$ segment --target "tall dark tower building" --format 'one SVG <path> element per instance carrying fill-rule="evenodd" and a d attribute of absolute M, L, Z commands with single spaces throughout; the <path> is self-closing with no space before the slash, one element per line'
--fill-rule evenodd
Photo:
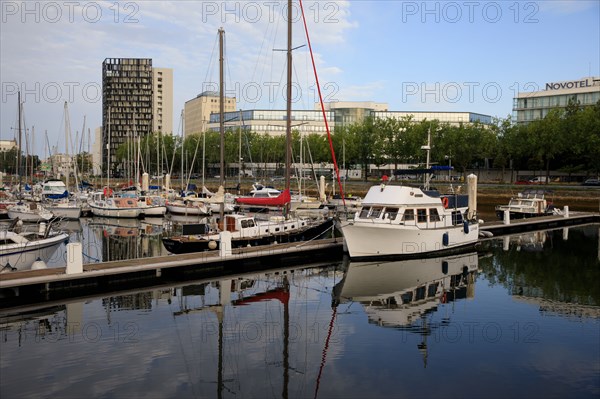
<path fill-rule="evenodd" d="M 120 145 L 133 138 L 135 134 L 143 137 L 151 133 L 153 124 L 153 78 L 152 59 L 122 58 L 108 58 L 103 61 L 102 68 L 103 100 L 102 159 L 103 171 L 105 174 L 109 164 L 112 177 L 119 169 L 116 159 L 116 151 Z M 107 160 L 110 152 L 111 160 Z"/>

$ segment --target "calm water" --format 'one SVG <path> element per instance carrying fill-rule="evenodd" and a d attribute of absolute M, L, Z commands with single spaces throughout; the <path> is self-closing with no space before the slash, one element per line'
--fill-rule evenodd
<path fill-rule="evenodd" d="M 270 270 L 170 286 L 124 292 L 117 296 L 87 298 L 14 310 L 0 309 L 0 397 L 136 397 L 153 398 L 176 397 L 284 398 L 449 397 L 596 397 L 600 396 L 600 270 L 599 225 L 595 225 L 485 241 L 477 253 L 433 259 L 378 263 L 340 261 L 329 265 L 310 265 L 290 270 Z M 144 240 L 132 233 L 113 236 L 114 231 L 87 229 L 87 257 L 105 259 L 125 253 L 150 255 L 161 252 L 151 228 L 143 228 Z"/>

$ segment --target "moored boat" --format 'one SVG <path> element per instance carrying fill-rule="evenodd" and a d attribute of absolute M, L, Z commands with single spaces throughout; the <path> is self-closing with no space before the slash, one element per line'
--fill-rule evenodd
<path fill-rule="evenodd" d="M 37 231 L 19 231 L 20 227 L 16 220 L 12 227 L 8 229 L 0 231 L 0 270 L 4 272 L 18 270 L 25 270 L 30 268 L 36 260 L 41 260 L 47 262 L 57 249 L 59 245 L 67 241 L 69 236 L 68 233 L 52 231 L 52 224 L 41 223 Z"/>
<path fill-rule="evenodd" d="M 530 190 L 526 190 L 518 194 L 517 197 L 510 198 L 508 205 L 499 205 L 495 208 L 497 219 L 503 220 L 505 212 L 509 212 L 511 220 L 512 219 L 528 218 L 551 215 L 555 212 L 554 207 L 545 197 L 548 192 L 545 190 L 539 190 L 534 189 Z"/>
<path fill-rule="evenodd" d="M 8 218 L 13 220 L 17 219 L 21 220 L 25 222 L 35 222 L 48 221 L 54 217 L 54 214 L 48 210 L 40 204 L 33 202 L 29 202 L 19 201 L 17 204 L 11 205 L 7 207 Z"/>
<path fill-rule="evenodd" d="M 437 190 L 426 190 L 414 187 L 381 184 L 371 187 L 364 199 L 360 208 L 353 219 L 340 223 L 346 247 L 351 259 L 374 258 L 396 258 L 426 256 L 435 256 L 442 253 L 457 251 L 463 248 L 475 245 L 478 239 L 479 223 L 476 217 L 476 205 L 475 198 L 470 199 L 468 195 L 460 194 L 441 195 Z M 470 177 L 476 185 L 476 177 L 472 174 Z M 470 194 L 474 191 L 471 185 L 469 189 Z"/>
<path fill-rule="evenodd" d="M 133 198 L 126 198 L 106 196 L 107 193 L 101 192 L 92 193 L 92 198 L 88 201 L 92 214 L 95 216 L 122 218 L 136 218 L 140 216 L 142 212 L 137 203 L 137 200 Z"/>
<path fill-rule="evenodd" d="M 287 219 L 282 216 L 272 216 L 265 220 L 257 219 L 253 216 L 238 214 L 224 215 L 224 224 L 220 223 L 219 230 L 231 233 L 231 247 L 233 248 L 291 242 L 304 241 L 324 237 L 328 231 L 333 232 L 334 223 L 332 217 L 319 220 L 314 220 L 306 218 L 295 218 Z M 190 234 L 163 238 L 163 244 L 168 251 L 176 254 L 198 252 L 218 249 L 220 242 L 220 232 L 210 232 L 206 234 Z"/>

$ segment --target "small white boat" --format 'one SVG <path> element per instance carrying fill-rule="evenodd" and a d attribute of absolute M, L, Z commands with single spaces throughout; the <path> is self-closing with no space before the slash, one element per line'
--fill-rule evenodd
<path fill-rule="evenodd" d="M 49 224 L 41 223 L 37 232 L 20 232 L 20 226 L 17 224 L 10 229 L 0 231 L 0 271 L 5 272 L 19 270 L 26 270 L 30 268 L 37 259 L 47 263 L 60 245 L 68 240 L 69 235 L 64 232 L 54 232 Z"/>
<path fill-rule="evenodd" d="M 55 217 L 65 219 L 69 219 L 74 220 L 80 218 L 82 213 L 82 205 L 74 201 L 70 201 L 66 198 L 60 200 L 49 201 L 45 202 L 44 207 L 49 211 L 53 213 Z"/>
<path fill-rule="evenodd" d="M 54 214 L 46 209 L 45 207 L 37 203 L 33 202 L 25 202 L 21 201 L 13 205 L 7 207 L 8 217 L 13 220 L 17 219 L 21 220 L 25 222 L 37 222 L 48 221 L 54 217 Z"/>
<path fill-rule="evenodd" d="M 204 199 L 200 198 L 190 197 L 186 197 L 188 198 L 168 201 L 166 202 L 166 206 L 169 213 L 173 214 L 186 215 L 210 215 L 211 212 L 210 207 L 205 204 Z"/>
<path fill-rule="evenodd" d="M 509 212 L 511 219 L 516 219 L 552 215 L 554 212 L 554 206 L 545 197 L 547 191 L 534 189 L 532 190 L 526 190 L 514 197 L 510 199 L 508 205 L 499 205 L 495 207 L 496 214 L 499 220 L 503 220 L 505 212 Z"/>
<path fill-rule="evenodd" d="M 104 192 L 95 192 L 88 202 L 92 213 L 94 216 L 98 216 L 120 218 L 136 218 L 140 216 L 142 212 L 141 208 L 139 207 L 135 198 L 106 197 Z"/>
<path fill-rule="evenodd" d="M 58 179 L 48 179 L 42 184 L 41 199 L 46 201 L 47 199 L 54 200 L 68 198 L 69 194 L 68 190 L 65 184 L 62 180 Z"/>
<path fill-rule="evenodd" d="M 138 200 L 138 204 L 142 208 L 142 212 L 144 216 L 149 217 L 159 217 L 164 216 L 167 212 L 166 202 L 164 198 L 160 196 L 156 195 L 147 195 L 145 196 L 140 196 Z"/>

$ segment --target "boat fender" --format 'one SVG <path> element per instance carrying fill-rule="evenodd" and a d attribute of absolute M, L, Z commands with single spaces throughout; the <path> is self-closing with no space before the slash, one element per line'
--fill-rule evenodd
<path fill-rule="evenodd" d="M 463 224 L 463 229 L 465 234 L 468 234 L 469 232 L 469 225 L 468 221 L 464 221 Z"/>
<path fill-rule="evenodd" d="M 217 248 L 217 244 L 216 241 L 212 240 L 210 240 L 208 244 L 208 248 L 212 250 L 216 249 Z"/>
<path fill-rule="evenodd" d="M 445 291 L 442 295 L 441 299 L 441 303 L 447 303 L 447 294 Z"/>
<path fill-rule="evenodd" d="M 443 237 L 442 241 L 444 246 L 448 246 L 449 244 L 449 235 L 446 231 L 443 235 Z"/>
<path fill-rule="evenodd" d="M 448 272 L 448 262 L 446 261 L 442 261 L 442 272 L 445 276 Z"/>
<path fill-rule="evenodd" d="M 443 197 L 442 200 L 443 207 L 446 209 L 448 208 L 448 199 L 447 197 Z"/>

